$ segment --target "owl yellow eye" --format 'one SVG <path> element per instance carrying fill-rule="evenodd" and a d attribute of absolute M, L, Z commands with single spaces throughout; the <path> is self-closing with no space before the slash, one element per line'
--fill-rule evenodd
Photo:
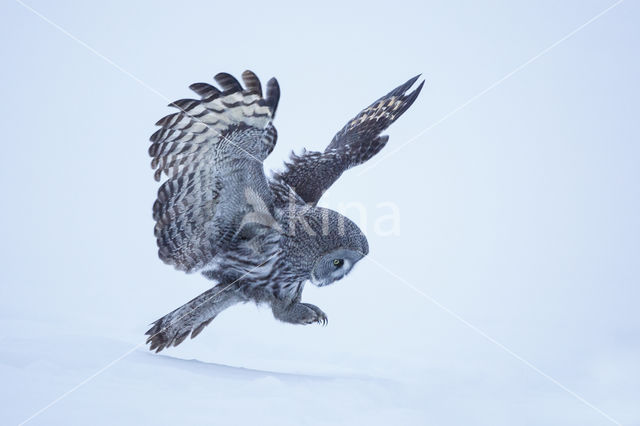
<path fill-rule="evenodd" d="M 333 265 L 337 268 L 341 267 L 344 263 L 344 260 L 342 259 L 334 259 L 333 261 Z"/>

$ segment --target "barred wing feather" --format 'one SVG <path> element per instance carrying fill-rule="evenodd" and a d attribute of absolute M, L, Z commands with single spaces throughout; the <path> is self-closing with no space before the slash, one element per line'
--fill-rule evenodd
<path fill-rule="evenodd" d="M 305 202 L 315 205 L 327 189 L 347 170 L 369 160 L 384 148 L 388 140 L 388 136 L 381 134 L 403 114 L 414 102 L 422 89 L 424 81 L 412 92 L 407 93 L 420 76 L 416 76 L 380 98 L 364 109 L 347 123 L 335 136 L 323 152 L 305 151 L 299 155 L 292 154 L 290 160 L 286 162 L 284 171 L 276 175 L 277 179 L 291 186 Z"/>
<path fill-rule="evenodd" d="M 179 112 L 166 116 L 156 123 L 161 128 L 152 135 L 149 151 L 156 181 L 166 178 L 159 189 L 153 208 L 153 216 L 156 223 L 154 231 L 157 240 L 159 257 L 166 263 L 174 265 L 178 269 L 191 272 L 201 269 L 229 242 L 242 218 L 250 209 L 244 197 L 247 189 L 261 198 L 270 209 L 274 201 L 264 174 L 262 162 L 275 147 L 277 133 L 272 123 L 279 99 L 279 88 L 276 80 L 272 79 L 267 83 L 266 97 L 262 96 L 261 83 L 253 72 L 245 71 L 242 75 L 246 89 L 231 75 L 222 72 L 214 77 L 222 90 L 206 83 L 197 83 L 189 86 L 201 99 L 184 99 L 173 102 L 169 106 L 178 108 Z"/>

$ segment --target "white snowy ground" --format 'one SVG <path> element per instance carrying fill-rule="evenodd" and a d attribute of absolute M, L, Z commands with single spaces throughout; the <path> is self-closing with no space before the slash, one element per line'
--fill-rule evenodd
<path fill-rule="evenodd" d="M 563 424 L 608 424 L 605 419 L 544 379 L 500 353 L 492 354 L 501 360 L 501 365 L 480 365 L 469 356 L 462 356 L 450 363 L 432 364 L 426 369 L 409 360 L 393 361 L 373 353 L 345 354 L 340 349 L 324 348 L 332 355 L 301 360 L 296 356 L 306 352 L 282 353 L 274 346 L 273 353 L 258 360 L 255 353 L 226 364 L 166 355 L 153 355 L 139 348 L 30 422 L 34 425 L 135 424 L 262 424 L 266 425 L 299 424 L 397 424 L 410 425 L 433 424 L 557 424 L 559 417 Z M 2 321 L 3 330 L 20 328 L 21 334 L 2 338 L 0 356 L 2 410 L 0 424 L 18 424 L 132 348 L 130 343 L 94 335 L 75 333 L 34 322 Z M 639 393 L 622 377 L 585 389 L 583 379 L 563 377 L 566 384 L 576 386 L 627 424 L 637 424 L 637 413 L 631 412 Z M 636 360 L 626 360 L 625 369 L 637 377 Z M 604 365 L 602 374 L 616 366 Z M 604 383 L 609 390 L 597 389 Z"/>
<path fill-rule="evenodd" d="M 126 301 L 110 313 L 118 327 L 111 329 L 83 311 L 81 321 L 25 319 L 18 314 L 1 320 L 0 361 L 0 402 L 0 424 L 18 424 L 104 368 L 101 373 L 29 422 L 33 425 L 140 424 L 290 425 L 355 424 L 382 425 L 466 424 L 499 425 L 524 424 L 606 425 L 612 422 L 471 329 L 409 289 L 390 282 L 377 285 L 365 280 L 385 277 L 369 263 L 358 270 L 361 280 L 346 281 L 333 288 L 307 289 L 307 298 L 326 309 L 330 317 L 329 326 L 294 327 L 274 321 L 269 311 L 248 305 L 233 308 L 221 315 L 198 338 L 158 355 L 134 347 L 142 341 L 143 321 L 127 320 Z M 637 360 L 637 340 L 610 350 L 611 342 L 596 342 L 587 337 L 569 338 L 576 330 L 570 323 L 559 326 L 538 317 L 539 329 L 517 326 L 519 314 L 512 314 L 515 320 L 473 321 L 490 327 L 494 337 L 508 341 L 514 350 L 622 424 L 640 424 L 638 405 L 640 371 Z M 157 307 L 141 307 L 139 317 L 154 318 L 149 311 L 159 311 Z M 94 312 L 101 317 L 108 310 L 97 306 Z M 187 291 L 174 291 L 174 297 L 179 300 Z M 156 298 L 169 306 L 168 296 Z M 512 336 L 523 329 L 529 336 Z M 395 293 L 384 294 L 385 286 Z"/>
<path fill-rule="evenodd" d="M 327 1 L 296 7 L 285 2 L 139 1 L 90 2 L 23 0 L 50 22 L 17 2 L 0 2 L 1 161 L 0 183 L 0 424 L 57 425 L 390 425 L 640 425 L 640 167 L 639 2 L 625 1 L 593 21 L 613 0 L 518 2 Z M 371 252 L 344 281 L 323 289 L 308 287 L 302 297 L 328 313 L 329 326 L 292 326 L 276 322 L 268 310 L 245 304 L 224 312 L 197 338 L 155 356 L 141 346 L 148 324 L 208 288 L 205 279 L 173 271 L 157 259 L 150 212 L 156 191 L 146 151 L 155 122 L 169 112 L 167 101 L 192 96 L 186 86 L 224 71 L 238 75 L 249 67 L 265 81 L 275 74 L 283 91 L 276 121 L 280 139 L 265 168 L 279 168 L 292 149 L 323 149 L 343 123 L 375 99 L 421 71 L 427 82 L 418 101 L 389 131 L 390 141 L 373 170 L 347 172 L 321 201 L 355 219 L 368 235 Z M 387 237 L 376 231 L 376 222 L 392 209 L 398 211 L 399 231 Z"/>

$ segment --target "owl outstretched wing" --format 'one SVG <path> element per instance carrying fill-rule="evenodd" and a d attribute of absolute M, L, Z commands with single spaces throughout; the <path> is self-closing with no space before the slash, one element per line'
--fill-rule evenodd
<path fill-rule="evenodd" d="M 157 240 L 159 257 L 166 263 L 188 272 L 196 271 L 212 260 L 217 252 L 225 247 L 241 226 L 243 217 L 252 210 L 248 199 L 258 197 L 272 214 L 273 198 L 265 177 L 262 163 L 276 145 L 277 133 L 272 123 L 279 99 L 279 87 L 275 78 L 268 81 L 265 98 L 259 80 L 253 72 L 245 71 L 242 75 L 245 87 L 229 74 L 221 73 L 215 76 L 222 90 L 206 83 L 197 83 L 189 86 L 201 99 L 181 99 L 168 106 L 179 108 L 179 112 L 167 116 L 155 123 L 162 127 L 152 135 L 149 151 L 155 171 L 155 179 L 159 181 L 164 174 L 166 179 L 159 189 L 153 208 L 153 217 L 156 222 L 154 232 Z"/>
<path fill-rule="evenodd" d="M 299 155 L 292 154 L 289 162 L 285 163 L 284 172 L 276 173 L 274 177 L 292 187 L 301 198 L 308 203 L 316 204 L 324 192 L 348 169 L 365 162 L 379 152 L 387 144 L 388 136 L 379 135 L 401 116 L 413 103 L 423 87 L 424 81 L 413 91 L 407 94 L 407 92 L 420 76 L 416 76 L 379 99 L 363 110 L 346 124 L 334 137 L 324 152 L 305 151 Z"/>

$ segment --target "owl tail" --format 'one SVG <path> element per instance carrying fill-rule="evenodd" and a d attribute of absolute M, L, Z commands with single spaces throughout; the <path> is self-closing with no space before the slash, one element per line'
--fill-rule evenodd
<path fill-rule="evenodd" d="M 223 310 L 243 300 L 233 288 L 218 285 L 196 297 L 192 300 L 152 323 L 152 327 L 145 334 L 149 336 L 146 343 L 151 345 L 149 349 L 158 352 L 167 347 L 176 346 L 183 342 L 190 333 L 193 339 Z"/>

